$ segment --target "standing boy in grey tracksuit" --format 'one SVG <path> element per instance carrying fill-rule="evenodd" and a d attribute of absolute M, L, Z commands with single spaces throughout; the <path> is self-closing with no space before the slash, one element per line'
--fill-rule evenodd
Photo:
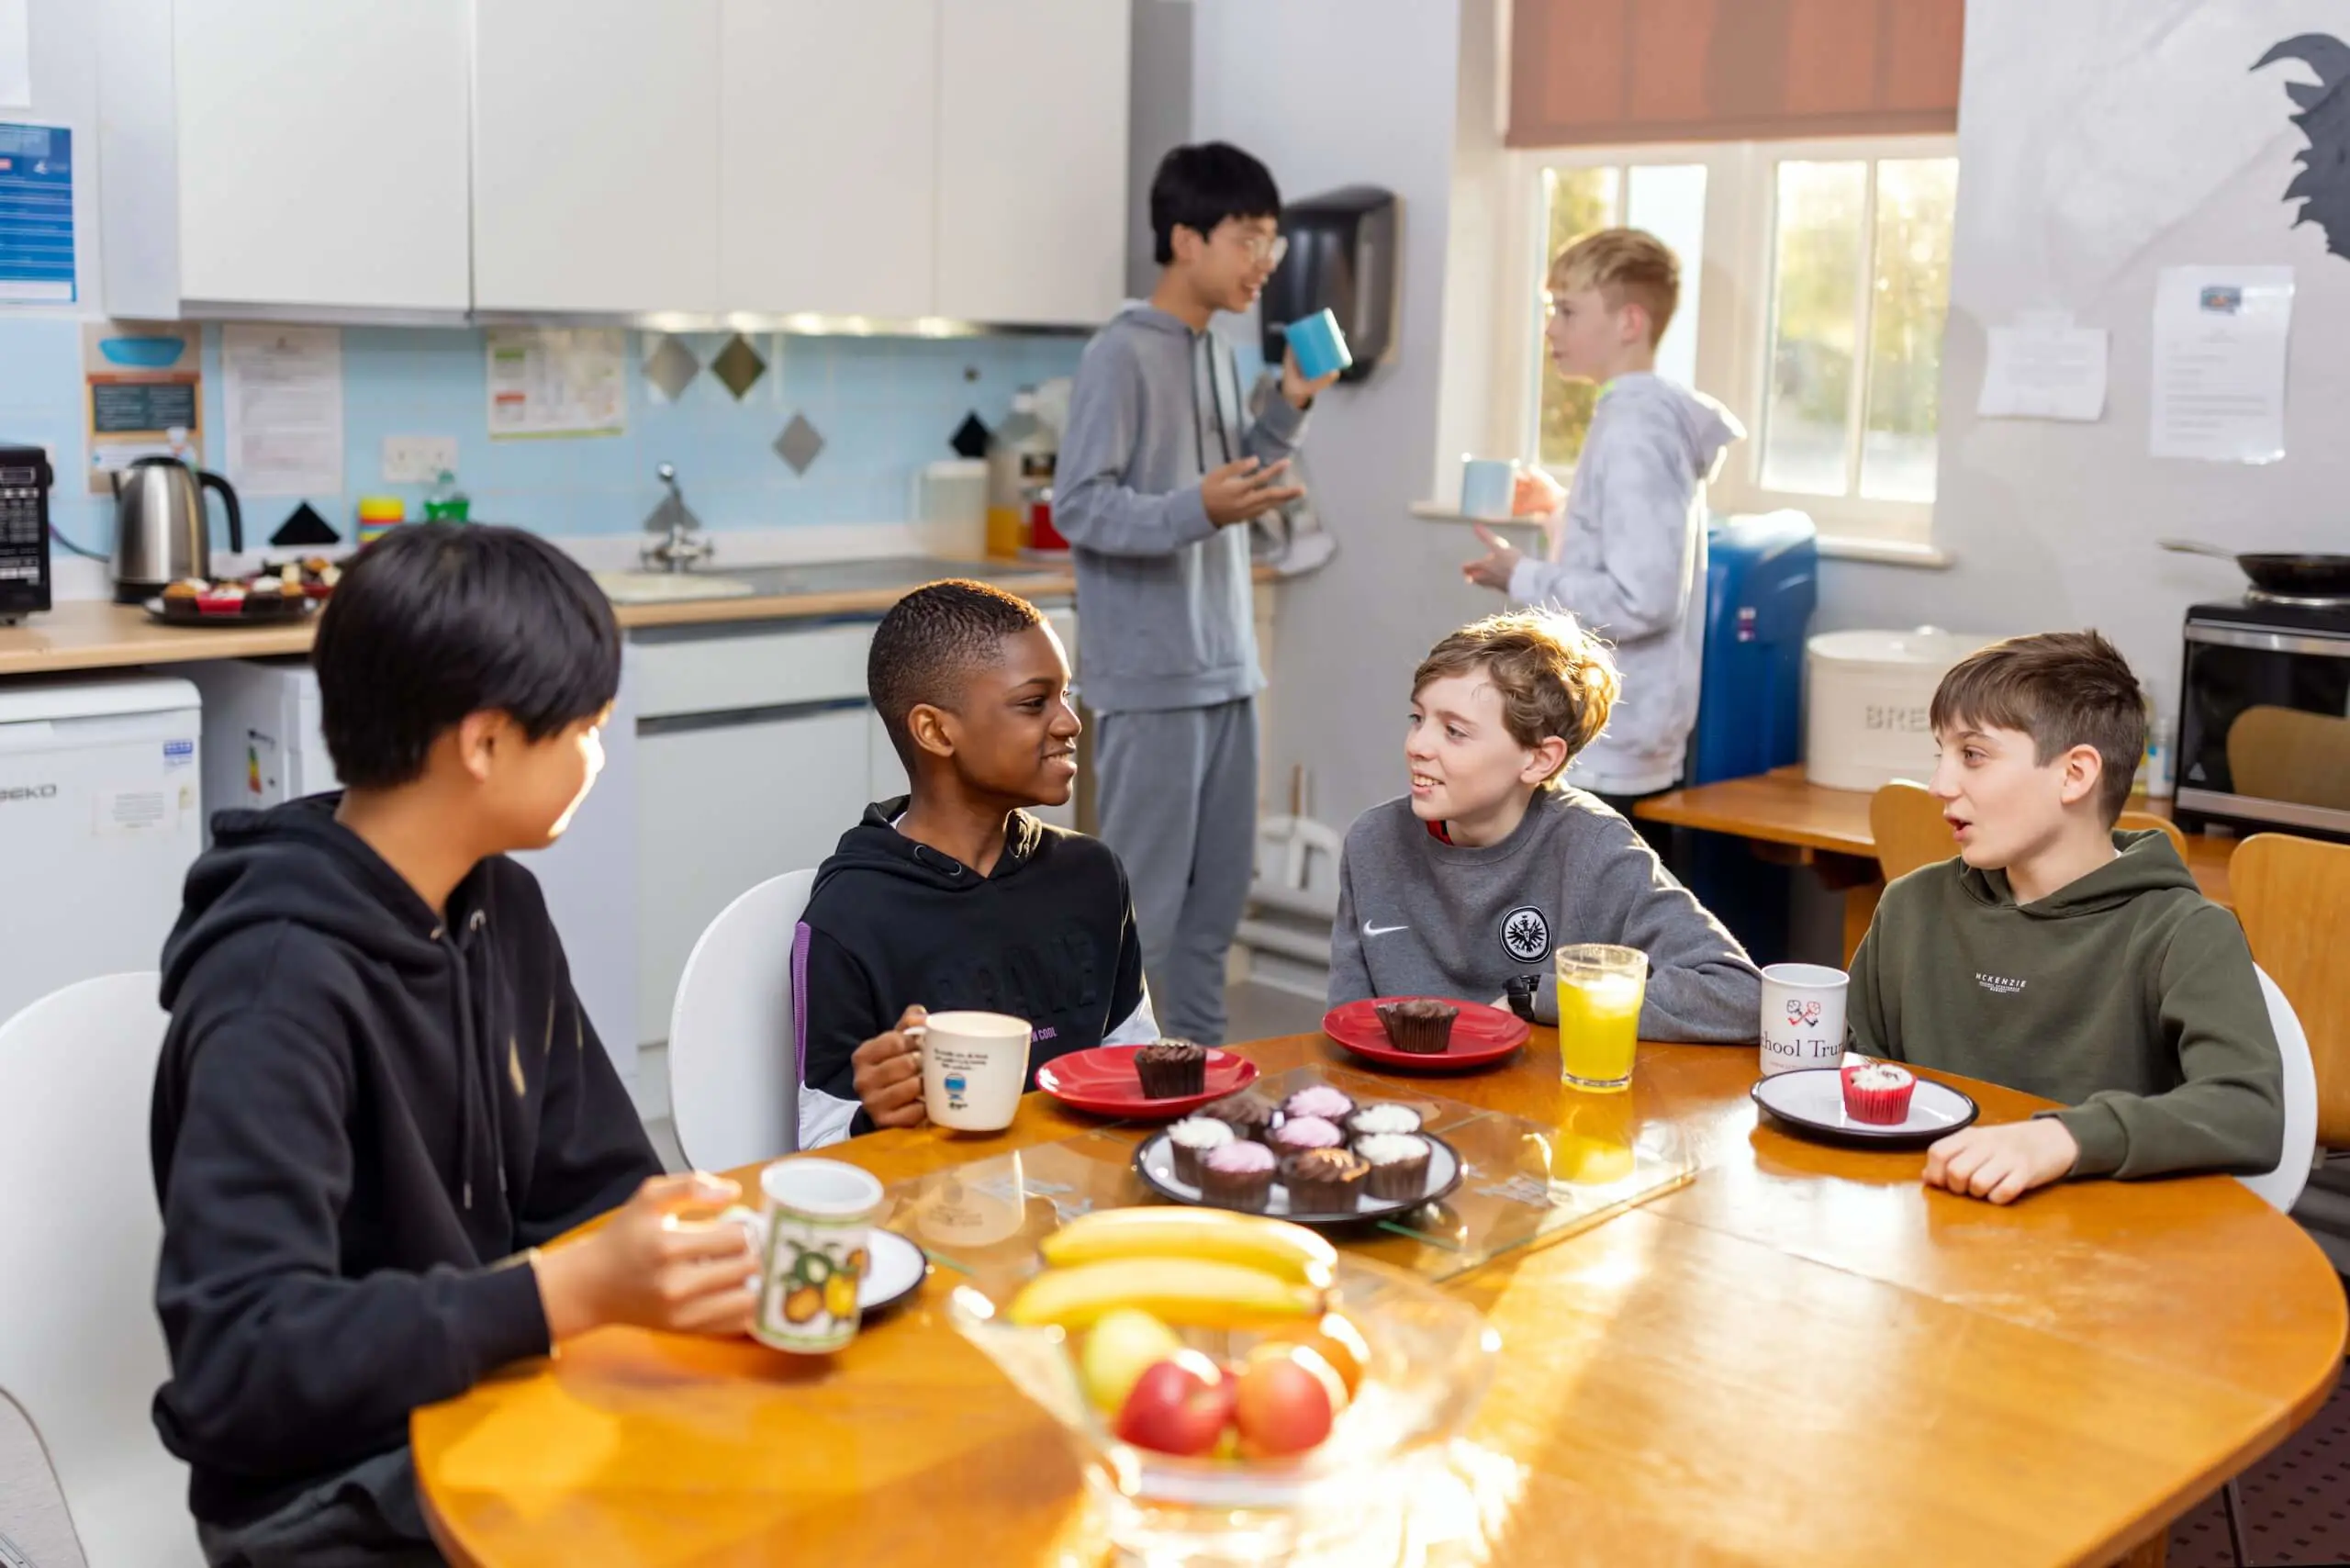
<path fill-rule="evenodd" d="M 1577 759 L 1572 780 L 1628 816 L 1637 801 L 1679 782 L 1699 696 L 1707 568 L 1705 490 L 1727 447 L 1745 432 L 1717 403 L 1654 375 L 1656 347 L 1677 305 L 1679 263 L 1670 249 L 1642 230 L 1612 228 L 1585 236 L 1559 253 L 1549 276 L 1551 315 L 1546 336 L 1552 360 L 1563 376 L 1599 383 L 1602 390 L 1575 471 L 1551 561 L 1531 560 L 1482 527 L 1490 554 L 1462 568 L 1470 581 L 1502 590 L 1515 600 L 1563 608 L 1612 644 L 1625 689 L 1608 732 Z"/>
<path fill-rule="evenodd" d="M 1078 369 L 1058 465 L 1056 524 L 1071 543 L 1078 583 L 1082 694 L 1097 718 L 1099 830 L 1127 869 L 1147 975 L 1168 1033 L 1213 1045 L 1223 1041 L 1225 958 L 1242 912 L 1253 865 L 1258 743 L 1254 695 L 1261 687 L 1252 611 L 1248 520 L 1302 493 L 1282 481 L 1321 381 L 1306 382 L 1285 356 L 1281 392 L 1261 420 L 1247 424 L 1234 354 L 1206 330 L 1216 310 L 1247 311 L 1281 256 L 1279 193 L 1266 167 L 1238 148 L 1213 142 L 1170 151 L 1152 182 L 1151 213 L 1161 277 L 1147 304 L 1130 305 L 1093 337 Z"/>

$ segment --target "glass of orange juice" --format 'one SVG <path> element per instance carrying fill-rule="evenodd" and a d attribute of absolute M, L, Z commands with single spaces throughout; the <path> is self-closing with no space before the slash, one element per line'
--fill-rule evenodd
<path fill-rule="evenodd" d="M 1561 947 L 1556 954 L 1560 1044 L 1564 1081 L 1586 1090 L 1620 1090 L 1628 1087 L 1633 1070 L 1648 966 L 1646 955 L 1639 949 L 1612 945 L 1586 944 Z"/>

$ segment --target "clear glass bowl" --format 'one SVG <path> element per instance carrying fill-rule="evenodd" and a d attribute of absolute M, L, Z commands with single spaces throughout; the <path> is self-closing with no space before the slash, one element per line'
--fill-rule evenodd
<path fill-rule="evenodd" d="M 1464 1428 L 1490 1382 L 1500 1338 L 1474 1309 L 1403 1271 L 1342 1254 L 1328 1305 L 1358 1327 L 1371 1352 L 1360 1385 L 1323 1445 L 1290 1460 L 1234 1461 L 1175 1456 L 1125 1444 L 1083 1394 L 1069 1337 L 1061 1328 L 1015 1327 L 1000 1315 L 1013 1282 L 996 1291 L 966 1284 L 949 1298 L 949 1320 L 1028 1396 L 1060 1423 L 1079 1454 L 1113 1546 L 1146 1563 L 1392 1562 L 1400 1556 L 1414 1475 Z M 1178 1329 L 1188 1344 L 1222 1361 L 1237 1360 L 1265 1335 L 1250 1330 Z"/>

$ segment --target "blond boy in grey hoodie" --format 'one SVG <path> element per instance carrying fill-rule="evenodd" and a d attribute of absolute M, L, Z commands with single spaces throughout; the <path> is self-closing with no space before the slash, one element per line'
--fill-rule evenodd
<path fill-rule="evenodd" d="M 1679 265 L 1671 249 L 1642 230 L 1615 228 L 1587 235 L 1559 253 L 1549 277 L 1551 313 L 1545 337 L 1554 364 L 1568 379 L 1596 381 L 1602 388 L 1548 562 L 1528 558 L 1487 529 L 1478 530 L 1491 553 L 1462 568 L 1469 581 L 1503 591 L 1514 600 L 1567 610 L 1612 644 L 1624 691 L 1608 731 L 1576 759 L 1571 780 L 1628 814 L 1633 801 L 1679 783 L 1698 699 L 1704 630 L 1702 597 L 1707 570 L 1706 485 L 1719 469 L 1722 453 L 1745 431 L 1718 404 L 1655 375 L 1656 347 L 1677 305 Z"/>

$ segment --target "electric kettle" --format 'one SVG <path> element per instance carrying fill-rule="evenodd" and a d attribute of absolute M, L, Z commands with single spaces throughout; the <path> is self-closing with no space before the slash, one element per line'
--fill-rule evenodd
<path fill-rule="evenodd" d="M 118 508 L 118 527 L 112 567 L 118 602 L 140 602 L 155 596 L 175 579 L 211 577 L 209 522 L 202 490 L 218 489 L 225 505 L 231 550 L 243 550 L 241 508 L 234 488 L 218 474 L 197 470 L 176 458 L 151 455 L 111 474 Z"/>

